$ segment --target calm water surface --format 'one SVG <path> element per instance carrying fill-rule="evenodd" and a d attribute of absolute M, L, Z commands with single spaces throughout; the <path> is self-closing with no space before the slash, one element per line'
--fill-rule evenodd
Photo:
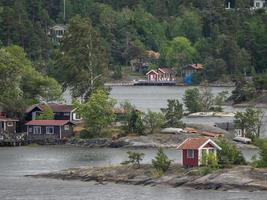
<path fill-rule="evenodd" d="M 267 192 L 242 192 L 234 191 L 228 192 L 206 191 L 198 191 L 182 188 L 152 187 L 137 186 L 113 184 L 101 185 L 96 185 L 92 182 L 68 181 L 45 179 L 39 179 L 24 177 L 24 175 L 60 170 L 68 168 L 88 165 L 95 166 L 104 166 L 115 165 L 126 159 L 126 153 L 128 149 L 95 149 L 61 146 L 42 146 L 38 147 L 0 148 L 0 200 L 78 200 L 82 199 L 89 200 L 145 200 L 149 199 L 154 200 L 232 200 L 267 200 Z M 145 111 L 149 109 L 157 111 L 166 106 L 167 99 L 179 99 L 181 102 L 184 91 L 189 87 L 150 87 L 112 87 L 111 96 L 121 102 L 128 100 L 134 104 L 139 109 Z M 189 122 L 213 123 L 217 121 L 231 121 L 231 118 L 202 118 L 186 119 L 185 117 L 184 121 Z M 146 154 L 144 162 L 149 163 L 155 154 L 155 150 L 149 149 L 139 150 Z M 165 150 L 170 158 L 178 162 L 179 156 L 176 150 Z M 226 90 L 230 91 L 232 88 L 212 88 L 213 92 L 216 93 Z M 256 152 L 248 150 L 244 152 L 248 160 Z M 70 98 L 69 94 L 65 94 L 66 101 L 70 103 Z M 233 107 L 226 107 L 225 111 L 233 111 Z"/>
<path fill-rule="evenodd" d="M 186 89 L 195 88 L 190 86 L 186 87 L 180 87 L 172 86 L 174 87 L 156 86 L 114 86 L 110 92 L 110 96 L 115 99 L 120 103 L 125 101 L 129 101 L 133 104 L 139 109 L 145 112 L 149 109 L 153 111 L 160 111 L 160 108 L 165 108 L 167 105 L 167 99 L 177 99 L 181 102 L 183 102 L 182 98 L 183 98 Z M 214 123 L 227 122 L 233 122 L 233 117 L 206 117 L 186 118 L 186 117 L 182 120 L 186 123 L 199 123 L 213 125 Z M 267 109 L 262 109 L 265 113 L 263 120 L 263 124 L 261 128 L 261 134 L 263 137 L 267 137 Z M 215 95 L 223 91 L 228 91 L 229 95 L 233 89 L 232 87 L 211 87 L 211 92 Z M 224 111 L 227 112 L 241 111 L 245 108 L 235 108 L 231 106 L 224 106 Z"/>
<path fill-rule="evenodd" d="M 228 192 L 204 191 L 199 191 L 183 188 L 151 187 L 124 185 L 117 184 L 97 185 L 92 182 L 68 181 L 45 179 L 40 179 L 24 177 L 27 174 L 35 174 L 68 168 L 88 165 L 95 166 L 107 166 L 117 164 L 126 159 L 126 153 L 128 149 L 94 149 L 73 147 L 61 146 L 42 146 L 38 147 L 0 148 L 0 200 L 40 200 L 66 200 L 70 199 L 77 200 L 81 199 L 104 200 L 118 200 L 122 199 L 133 200 L 138 199 L 143 200 L 147 199 L 164 200 L 172 200 L 176 199 L 183 200 L 213 199 L 222 200 L 229 199 L 233 200 L 242 199 L 266 199 L 267 192 L 240 192 L 236 191 Z M 150 162 L 151 158 L 155 156 L 155 150 L 151 149 L 139 150 L 146 154 L 144 162 Z M 177 161 L 179 157 L 176 150 L 165 150 L 169 157 Z"/>

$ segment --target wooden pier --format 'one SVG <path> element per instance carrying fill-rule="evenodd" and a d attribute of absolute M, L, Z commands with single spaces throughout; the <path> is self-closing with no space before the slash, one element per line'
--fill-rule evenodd
<path fill-rule="evenodd" d="M 21 146 L 25 144 L 26 142 L 24 138 L 19 135 L 11 135 L 13 136 L 7 135 L 0 135 L 0 146 Z"/>

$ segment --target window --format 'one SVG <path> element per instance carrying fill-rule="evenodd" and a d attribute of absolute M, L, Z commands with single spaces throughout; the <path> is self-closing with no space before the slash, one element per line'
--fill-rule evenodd
<path fill-rule="evenodd" d="M 256 7 L 259 8 L 260 6 L 260 2 L 256 2 Z"/>
<path fill-rule="evenodd" d="M 212 154 L 214 153 L 214 149 L 209 149 L 209 153 L 213 153 Z"/>
<path fill-rule="evenodd" d="M 81 118 L 80 114 L 78 113 L 73 113 L 73 120 L 80 120 Z"/>
<path fill-rule="evenodd" d="M 70 113 L 68 112 L 66 112 L 62 115 L 66 116 L 70 116 Z"/>
<path fill-rule="evenodd" d="M 54 127 L 52 126 L 47 126 L 46 129 L 46 134 L 54 134 Z"/>
<path fill-rule="evenodd" d="M 65 125 L 64 128 L 65 131 L 68 131 L 70 129 L 69 125 Z"/>
<path fill-rule="evenodd" d="M 13 122 L 7 122 L 7 126 L 12 127 L 13 126 Z"/>
<path fill-rule="evenodd" d="M 187 152 L 187 157 L 190 158 L 194 158 L 194 151 L 192 149 L 188 149 Z"/>
<path fill-rule="evenodd" d="M 33 134 L 41 134 L 41 127 L 39 126 L 34 126 L 33 129 Z"/>

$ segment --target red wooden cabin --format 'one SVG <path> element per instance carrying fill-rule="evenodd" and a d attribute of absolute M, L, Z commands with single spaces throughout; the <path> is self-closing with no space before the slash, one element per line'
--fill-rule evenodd
<path fill-rule="evenodd" d="M 201 162 L 203 153 L 208 153 L 206 154 L 213 153 L 216 157 L 217 153 L 217 150 L 221 150 L 221 148 L 213 141 L 209 138 L 188 138 L 177 147 L 177 149 L 181 150 L 181 156 L 182 162 L 181 162 L 184 167 L 196 167 L 201 165 Z"/>

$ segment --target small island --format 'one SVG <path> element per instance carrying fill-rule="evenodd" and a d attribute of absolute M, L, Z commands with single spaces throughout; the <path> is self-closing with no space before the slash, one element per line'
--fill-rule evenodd
<path fill-rule="evenodd" d="M 106 184 L 110 182 L 121 184 L 152 186 L 183 187 L 202 190 L 218 190 L 222 191 L 235 190 L 243 190 L 252 191 L 267 190 L 267 168 L 258 168 L 264 166 L 265 161 L 263 157 L 259 160 L 255 160 L 248 164 L 244 159 L 242 155 L 237 149 L 235 145 L 231 145 L 224 139 L 219 139 L 216 143 L 210 139 L 200 138 L 189 138 L 179 145 L 178 148 L 182 154 L 182 164 L 174 163 L 167 156 L 160 147 L 156 156 L 152 161 L 152 164 L 141 164 L 144 154 L 135 152 L 128 152 L 128 160 L 116 166 L 100 167 L 93 167 L 89 166 L 85 167 L 73 168 L 55 172 L 32 175 L 28 177 L 43 178 L 49 178 L 65 180 L 69 180 L 94 181 L 98 184 Z"/>

